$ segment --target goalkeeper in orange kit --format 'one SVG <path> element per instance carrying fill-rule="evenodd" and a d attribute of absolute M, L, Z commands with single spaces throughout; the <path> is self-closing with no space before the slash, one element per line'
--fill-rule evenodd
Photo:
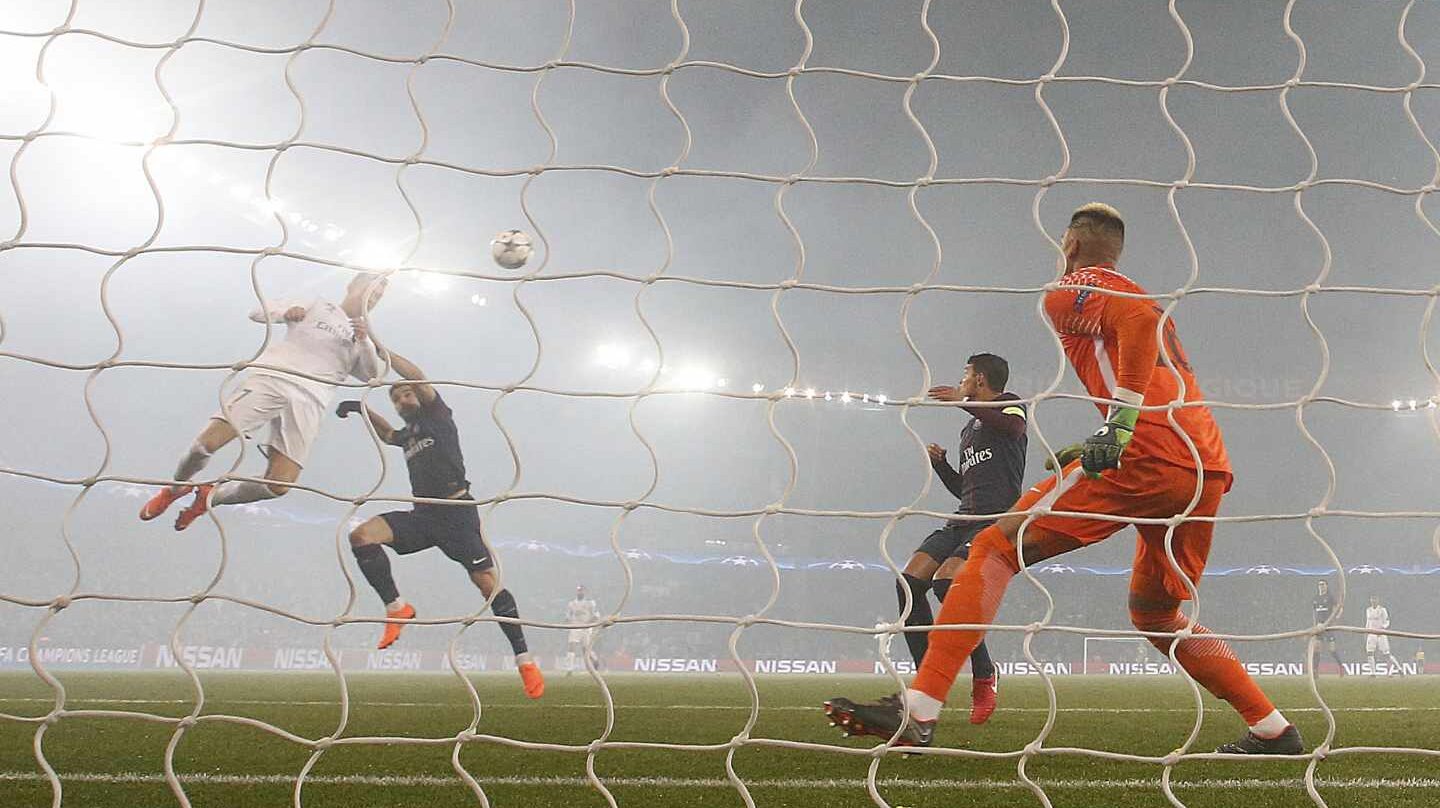
<path fill-rule="evenodd" d="M 1114 269 L 1124 244 L 1124 221 L 1111 206 L 1093 202 L 1074 211 L 1061 243 L 1066 268 L 1061 287 L 1045 294 L 1045 312 L 1080 380 L 1101 409 L 1106 422 L 1082 443 L 1060 450 L 1061 470 L 1024 494 L 1006 516 L 978 536 L 937 617 L 936 624 L 992 624 L 1010 579 L 1021 570 L 1015 542 L 1020 538 L 1025 564 L 1033 564 L 1105 539 L 1124 528 L 1127 521 L 1046 514 L 1028 517 L 1030 510 L 1088 513 L 1134 519 L 1165 520 L 1178 516 L 1213 518 L 1233 479 L 1221 434 L 1208 408 L 1195 403 L 1203 398 L 1177 335 L 1176 325 L 1140 286 Z M 1133 626 L 1145 632 L 1189 632 L 1189 638 L 1153 637 L 1149 640 L 1165 654 L 1175 645 L 1175 658 L 1198 683 L 1236 709 L 1249 727 L 1240 740 L 1220 746 L 1218 752 L 1244 754 L 1302 754 L 1301 737 L 1246 672 L 1229 644 L 1187 620 L 1179 608 L 1204 571 L 1215 523 L 1185 519 L 1174 526 L 1171 544 L 1179 572 L 1166 555 L 1167 525 L 1153 520 L 1139 525 L 1128 605 Z M 964 661 L 985 633 L 977 630 L 932 631 L 927 653 L 902 707 L 898 699 L 863 705 L 841 697 L 825 702 L 826 714 L 849 733 L 896 737 L 900 745 L 929 745 L 941 708 Z M 1164 409 L 1183 397 L 1186 406 Z"/>

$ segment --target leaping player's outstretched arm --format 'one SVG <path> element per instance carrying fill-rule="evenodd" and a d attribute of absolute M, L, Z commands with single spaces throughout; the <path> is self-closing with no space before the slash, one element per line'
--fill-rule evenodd
<path fill-rule="evenodd" d="M 388 351 L 389 360 L 395 371 L 405 379 L 416 382 L 414 386 L 417 396 L 423 404 L 430 404 L 436 397 L 436 391 L 432 385 L 424 381 L 426 377 L 423 371 L 407 358 L 393 351 Z"/>
<path fill-rule="evenodd" d="M 394 445 L 396 432 L 392 425 L 381 415 L 377 411 L 365 406 L 359 400 L 347 400 L 339 403 L 336 409 L 336 414 L 342 418 L 347 418 L 350 414 L 363 411 L 370 421 L 381 441 L 385 443 Z"/>
<path fill-rule="evenodd" d="M 249 312 L 249 319 L 257 323 L 269 323 L 276 324 L 284 322 L 296 322 L 304 318 L 308 310 L 305 306 L 291 304 L 283 303 L 272 303 L 264 307 L 258 307 Z"/>

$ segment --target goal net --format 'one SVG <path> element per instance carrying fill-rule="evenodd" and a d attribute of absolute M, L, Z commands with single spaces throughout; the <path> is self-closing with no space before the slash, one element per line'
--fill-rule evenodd
<path fill-rule="evenodd" d="M 932 472 L 926 444 L 951 450 L 967 414 L 925 393 L 959 379 L 971 354 L 1001 354 L 1029 411 L 1027 486 L 1042 480 L 1044 459 L 1097 428 L 1095 402 L 1074 377 L 1039 302 L 1056 284 L 1057 238 L 1077 205 L 1101 199 L 1124 213 L 1129 235 L 1122 265 L 1177 328 L 1235 467 L 1204 581 L 1184 611 L 1230 641 L 1253 675 L 1269 675 L 1310 750 L 1289 769 L 1247 763 L 1241 782 L 1323 804 L 1347 788 L 1440 790 L 1424 773 L 1440 753 L 1440 735 L 1387 733 L 1369 717 L 1429 708 L 1407 676 L 1362 693 L 1332 675 L 1364 672 L 1366 636 L 1384 634 L 1404 674 L 1434 672 L 1440 541 L 1433 495 L 1440 118 L 1440 3 L 1302 1 L 1251 3 L 711 3 L 652 0 L 469 0 L 304 2 L 25 0 L 0 7 L 0 160 L 9 168 L 0 204 L 0 482 L 9 538 L 0 583 L 0 781 L 32 802 L 108 804 L 212 794 L 403 804 L 418 794 L 490 804 L 643 804 L 703 792 L 707 804 L 764 804 L 778 790 L 794 803 L 909 804 L 946 788 L 965 800 L 1008 788 L 1046 805 L 1067 789 L 1181 805 L 1222 781 L 1185 782 L 1240 725 L 1125 619 L 1131 534 L 1023 569 L 987 637 L 1009 694 L 990 728 L 947 717 L 919 767 L 962 761 L 974 769 L 905 768 L 893 743 L 836 740 L 818 706 L 842 688 L 883 696 L 910 680 L 894 587 L 913 550 L 956 506 Z M 383 554 L 417 616 L 392 648 L 376 649 L 386 613 L 350 548 L 357 525 L 417 504 L 402 457 L 374 429 L 325 411 L 296 480 L 267 477 L 263 432 L 219 449 L 195 481 L 291 486 L 283 496 L 215 507 L 182 533 L 134 516 L 286 331 L 283 306 L 262 324 L 249 314 L 296 301 L 339 301 L 361 273 L 383 273 L 390 287 L 364 320 L 378 342 L 415 362 L 452 409 L 499 590 L 513 594 L 520 617 L 491 602 L 445 553 Z M 521 626 L 550 687 L 544 699 L 526 703 L 500 628 Z M 337 382 L 334 400 L 357 399 L 391 419 L 392 362 L 378 378 Z M 513 271 L 491 261 L 491 238 L 513 228 L 533 238 L 534 255 Z M 1372 595 L 1389 610 L 1387 626 L 1365 628 Z M 1080 765 L 1101 759 L 1124 771 L 1095 781 Z M 1110 721 L 1115 733 L 1088 734 L 1069 719 Z M 578 586 L 597 611 L 573 620 Z"/>

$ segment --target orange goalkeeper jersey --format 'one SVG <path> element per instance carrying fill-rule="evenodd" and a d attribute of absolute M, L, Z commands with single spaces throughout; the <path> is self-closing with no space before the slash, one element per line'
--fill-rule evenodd
<path fill-rule="evenodd" d="M 1117 387 L 1140 393 L 1146 406 L 1163 406 L 1177 399 L 1180 387 L 1174 372 L 1164 365 L 1161 348 L 1184 380 L 1186 403 L 1204 398 L 1182 347 L 1173 318 L 1166 318 L 1162 339 L 1156 335 L 1163 308 L 1155 300 L 1106 294 L 1105 290 L 1145 295 L 1144 289 L 1109 265 L 1079 268 L 1063 276 L 1060 283 L 1088 288 L 1052 290 L 1045 296 L 1045 312 L 1059 336 L 1067 357 L 1090 395 L 1111 400 Z M 1131 443 L 1125 454 L 1152 457 L 1187 468 L 1197 467 L 1188 447 L 1167 420 L 1166 410 L 1143 410 Z M 1174 411 L 1176 421 L 1194 443 L 1205 472 L 1232 472 L 1220 430 L 1207 406 L 1188 406 Z M 1108 405 L 1097 404 L 1104 415 Z"/>

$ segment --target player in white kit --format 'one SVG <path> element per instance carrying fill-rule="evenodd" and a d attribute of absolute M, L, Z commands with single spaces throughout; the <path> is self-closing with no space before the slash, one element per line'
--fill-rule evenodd
<path fill-rule="evenodd" d="M 581 625 L 593 622 L 598 619 L 599 613 L 596 601 L 586 597 L 586 592 L 583 586 L 577 586 L 575 598 L 566 605 L 566 622 L 571 625 Z M 594 627 L 570 629 L 568 633 L 568 650 L 565 663 L 566 675 L 572 675 L 576 668 L 577 660 L 581 651 L 593 636 Z M 591 649 L 588 655 L 592 666 L 598 664 L 598 659 Z"/>
<path fill-rule="evenodd" d="M 1401 670 L 1400 663 L 1391 652 L 1388 635 L 1377 633 L 1369 633 L 1366 637 L 1366 649 L 1369 675 L 1373 677 L 1376 670 L 1375 663 L 1377 650 L 1386 657 L 1395 670 Z M 1369 600 L 1369 605 L 1366 610 L 1366 628 L 1376 630 L 1388 629 L 1390 624 L 1388 610 L 1381 604 L 1378 596 L 1372 595 Z"/>
<path fill-rule="evenodd" d="M 184 530 L 211 505 L 253 502 L 282 496 L 299 476 L 331 400 L 335 385 L 351 376 L 366 382 L 379 375 L 381 366 L 365 317 L 385 292 L 386 279 L 368 272 L 352 278 L 340 305 L 319 299 L 300 302 L 278 302 L 252 312 L 249 318 L 260 323 L 286 324 L 285 337 L 271 341 L 218 413 L 214 414 L 178 465 L 173 478 L 181 483 L 164 487 L 140 509 L 141 520 L 156 519 L 177 500 L 193 491 L 196 499 L 177 516 L 175 530 Z M 239 435 L 250 437 L 267 424 L 270 430 L 261 451 L 268 460 L 263 482 L 232 480 L 221 484 L 192 486 L 184 483 L 202 470 L 214 453 Z"/>

